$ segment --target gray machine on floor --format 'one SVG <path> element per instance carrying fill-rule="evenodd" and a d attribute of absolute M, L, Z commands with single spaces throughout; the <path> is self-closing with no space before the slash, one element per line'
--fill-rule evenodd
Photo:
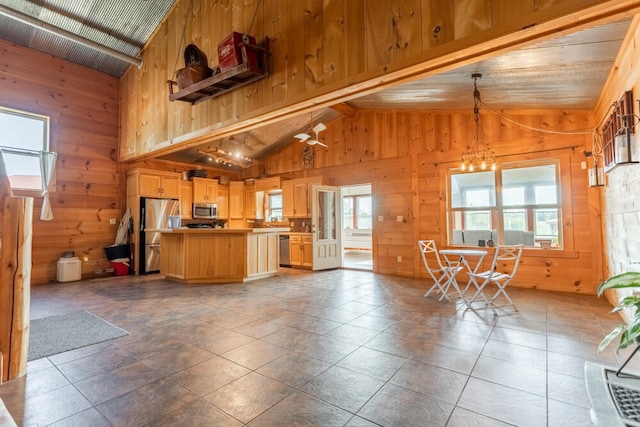
<path fill-rule="evenodd" d="M 168 216 L 180 216 L 179 207 L 179 200 L 171 199 L 140 198 L 140 209 L 141 216 L 140 227 L 140 274 L 159 273 L 160 253 L 160 241 L 161 233 L 157 232 L 145 231 L 149 229 L 163 229 L 168 228 Z"/>

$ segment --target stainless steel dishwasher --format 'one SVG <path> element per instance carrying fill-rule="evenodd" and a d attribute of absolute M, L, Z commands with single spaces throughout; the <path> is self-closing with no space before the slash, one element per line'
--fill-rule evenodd
<path fill-rule="evenodd" d="M 291 267 L 290 260 L 290 236 L 281 234 L 279 236 L 279 248 L 280 262 L 280 266 L 285 267 Z"/>

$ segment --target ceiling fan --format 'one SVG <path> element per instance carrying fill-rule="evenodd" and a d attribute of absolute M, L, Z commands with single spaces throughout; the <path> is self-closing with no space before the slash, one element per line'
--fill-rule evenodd
<path fill-rule="evenodd" d="M 309 134 L 305 133 L 301 133 L 294 136 L 294 138 L 298 138 L 301 142 L 305 142 L 309 145 L 320 145 L 327 148 L 329 147 L 327 145 L 318 140 L 318 136 L 320 132 L 326 130 L 326 126 L 321 122 L 314 126 L 313 125 L 313 118 L 311 118 L 312 130 L 315 135 L 315 138 L 312 138 Z"/>

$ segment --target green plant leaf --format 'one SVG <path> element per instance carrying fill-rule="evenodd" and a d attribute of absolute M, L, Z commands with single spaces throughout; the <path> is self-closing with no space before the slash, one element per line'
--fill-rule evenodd
<path fill-rule="evenodd" d="M 617 289 L 635 287 L 640 287 L 640 272 L 628 272 L 619 275 L 613 276 L 605 281 L 599 285 L 598 290 L 598 296 L 601 296 L 605 290 L 610 289 Z"/>
<path fill-rule="evenodd" d="M 625 296 L 620 299 L 617 306 L 611 312 L 617 312 L 625 309 L 634 307 L 638 309 L 640 305 L 640 296 L 632 295 L 628 296 Z"/>
<path fill-rule="evenodd" d="M 598 352 L 602 352 L 613 340 L 615 340 L 626 327 L 626 325 L 617 325 L 600 343 L 598 348 Z"/>

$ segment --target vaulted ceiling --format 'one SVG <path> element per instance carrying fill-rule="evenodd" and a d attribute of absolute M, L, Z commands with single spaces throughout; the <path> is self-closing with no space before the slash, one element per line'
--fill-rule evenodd
<path fill-rule="evenodd" d="M 473 73 L 482 73 L 477 83 L 484 104 L 495 109 L 513 108 L 522 109 L 594 109 L 629 26 L 630 18 L 554 38 L 423 79 L 405 83 L 349 101 L 349 107 L 368 109 L 473 109 Z M 0 38 L 115 76 L 121 76 L 128 66 L 136 63 L 137 55 L 173 5 L 174 0 L 121 1 L 117 0 L 0 0 Z M 309 130 L 311 117 L 306 114 L 282 122 L 239 134 L 226 141 L 217 141 L 164 156 L 173 161 L 207 164 L 206 149 L 242 143 L 249 157 L 260 158 L 287 144 L 294 142 L 293 135 Z M 313 113 L 313 121 L 329 122 L 340 115 L 339 109 L 326 108 Z M 57 35 L 51 32 L 53 26 L 62 29 Z"/>

